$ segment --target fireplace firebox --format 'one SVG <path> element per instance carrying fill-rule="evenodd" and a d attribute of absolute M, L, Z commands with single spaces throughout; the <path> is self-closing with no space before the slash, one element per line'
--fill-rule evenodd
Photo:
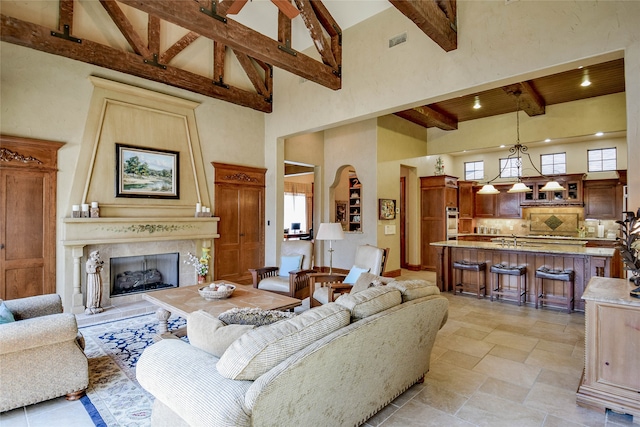
<path fill-rule="evenodd" d="M 110 258 L 111 297 L 151 291 L 179 286 L 179 253 L 167 253 L 163 254 L 157 254 L 136 256 L 118 257 L 114 257 Z"/>

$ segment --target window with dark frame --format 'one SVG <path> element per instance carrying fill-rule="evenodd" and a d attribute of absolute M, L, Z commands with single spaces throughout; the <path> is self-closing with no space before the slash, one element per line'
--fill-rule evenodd
<path fill-rule="evenodd" d="M 616 148 L 607 148 L 603 149 L 592 149 L 588 150 L 588 172 L 613 171 L 617 170 L 617 155 Z"/>
<path fill-rule="evenodd" d="M 566 153 L 561 153 L 544 154 L 540 155 L 541 169 L 542 174 L 546 175 L 559 174 L 566 174 Z"/>
<path fill-rule="evenodd" d="M 482 180 L 484 177 L 484 161 L 474 161 L 472 162 L 465 162 L 464 165 L 465 180 Z"/>

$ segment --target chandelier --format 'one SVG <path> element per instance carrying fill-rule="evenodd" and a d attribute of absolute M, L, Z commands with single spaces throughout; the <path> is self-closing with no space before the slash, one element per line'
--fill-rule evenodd
<path fill-rule="evenodd" d="M 515 163 L 517 172 L 516 183 L 506 192 L 511 193 L 528 193 L 534 191 L 523 182 L 521 174 L 523 164 L 522 160 L 526 157 L 533 168 L 541 176 L 546 177 L 534 164 L 528 152 L 528 147 L 520 143 L 520 127 L 519 122 L 520 100 L 521 91 L 515 93 L 517 99 L 516 112 L 516 128 L 517 136 L 515 145 L 509 148 L 509 154 L 503 166 L 497 176 L 486 183 L 476 194 L 498 194 L 501 192 L 493 186 L 491 183 L 500 177 L 507 166 L 511 166 Z M 544 192 L 562 191 L 566 189 L 557 182 L 551 180 L 537 191 Z"/>

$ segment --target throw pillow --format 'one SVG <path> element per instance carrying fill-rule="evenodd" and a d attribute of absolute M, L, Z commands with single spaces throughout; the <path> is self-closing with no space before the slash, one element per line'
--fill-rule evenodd
<path fill-rule="evenodd" d="M 238 324 L 227 325 L 216 317 L 202 310 L 198 310 L 189 314 L 187 318 L 187 334 L 190 344 L 207 352 L 219 358 L 233 342 L 242 335 L 255 327 L 252 325 L 236 325 Z"/>
<path fill-rule="evenodd" d="M 362 273 L 368 273 L 370 269 L 368 268 L 361 268 L 354 265 L 351 269 L 348 274 L 343 281 L 343 283 L 350 284 L 354 284 Z"/>
<path fill-rule="evenodd" d="M 237 380 L 255 380 L 294 354 L 318 340 L 349 324 L 351 314 L 343 307 L 332 302 L 319 307 L 308 310 L 293 318 L 287 320 L 251 330 L 232 343 L 219 360 L 216 366 L 220 374 L 227 378 Z"/>
<path fill-rule="evenodd" d="M 433 295 L 439 295 L 440 293 L 439 288 L 432 282 L 418 279 L 416 280 L 411 280 L 395 281 L 389 284 L 389 286 L 398 289 L 402 294 L 403 302 L 409 301 L 420 298 Z"/>
<path fill-rule="evenodd" d="M 360 292 L 370 287 L 386 285 L 395 279 L 391 278 L 381 277 L 371 273 L 365 272 L 367 273 L 361 273 L 351 289 L 349 293 L 355 293 Z"/>
<path fill-rule="evenodd" d="M 379 286 L 377 287 L 372 287 L 354 294 L 345 294 L 341 296 L 336 300 L 336 304 L 342 305 L 351 311 L 351 318 L 353 322 L 367 317 L 388 309 L 402 303 L 402 297 L 400 291 L 388 286 Z"/>
<path fill-rule="evenodd" d="M 4 302 L 5 301 L 1 301 L 0 306 L 0 324 L 9 323 L 16 321 L 13 315 L 6 306 Z"/>
<path fill-rule="evenodd" d="M 249 325 L 262 326 L 271 324 L 281 320 L 294 317 L 297 314 L 290 312 L 286 312 L 275 310 L 265 310 L 258 308 L 239 308 L 235 307 L 222 313 L 217 318 L 228 325 L 232 324 Z"/>
<path fill-rule="evenodd" d="M 300 255 L 298 256 L 282 256 L 279 269 L 279 275 L 285 277 L 289 277 L 289 271 L 299 270 L 302 263 L 302 256 Z"/>

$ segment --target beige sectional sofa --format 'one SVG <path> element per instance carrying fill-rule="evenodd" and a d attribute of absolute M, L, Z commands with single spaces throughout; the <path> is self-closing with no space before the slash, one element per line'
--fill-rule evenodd
<path fill-rule="evenodd" d="M 295 317 L 245 331 L 218 357 L 210 353 L 211 336 L 231 327 L 206 326 L 201 317 L 197 323 L 190 315 L 187 328 L 192 345 L 180 340 L 164 340 L 146 348 L 137 365 L 137 377 L 141 385 L 155 396 L 152 417 L 153 426 L 337 426 L 360 425 L 423 377 L 429 369 L 431 351 L 438 331 L 447 320 L 448 300 L 440 295 L 437 287 L 425 281 L 402 282 L 398 281 L 342 296 L 335 302 L 303 312 Z"/>

